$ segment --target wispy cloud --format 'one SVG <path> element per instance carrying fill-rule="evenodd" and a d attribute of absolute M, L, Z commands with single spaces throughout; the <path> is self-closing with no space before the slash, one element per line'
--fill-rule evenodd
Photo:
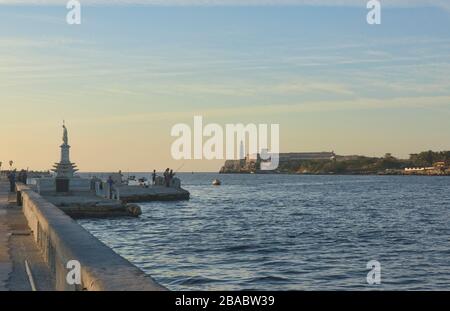
<path fill-rule="evenodd" d="M 300 6 L 323 7 L 365 7 L 368 0 L 81 0 L 82 5 L 91 6 L 115 6 L 119 5 L 126 6 L 132 6 L 136 5 L 145 6 Z M 450 13 L 450 4 L 448 0 L 391 0 L 387 1 L 382 1 L 383 8 L 435 7 Z M 5 5 L 16 5 L 49 6 L 65 6 L 69 0 L 0 0 L 0 6 Z"/>
<path fill-rule="evenodd" d="M 450 96 L 432 96 L 428 97 L 402 97 L 385 100 L 366 98 L 361 98 L 354 100 L 328 101 L 305 102 L 299 103 L 250 106 L 242 106 L 231 109 L 220 107 L 216 107 L 202 110 L 202 114 L 207 117 L 212 118 L 234 117 L 237 118 L 248 115 L 259 116 L 273 116 L 279 114 L 290 115 L 299 113 L 316 112 L 350 111 L 355 110 L 371 110 L 386 109 L 388 110 L 400 108 L 405 109 L 422 109 L 425 111 L 435 110 L 446 114 L 450 113 L 448 106 L 450 100 Z M 162 120 L 181 120 L 190 115 L 193 115 L 198 112 L 194 109 L 187 108 L 179 111 L 164 111 L 144 113 L 106 114 L 102 116 L 88 117 L 83 117 L 72 121 L 87 123 L 98 122 L 114 124 L 128 122 L 132 123 Z"/>
<path fill-rule="evenodd" d="M 35 39 L 33 38 L 23 38 L 5 37 L 0 39 L 0 48 L 29 48 L 44 47 L 46 48 L 66 45 L 82 44 L 86 43 L 85 41 L 62 37 L 52 37 Z"/>
<path fill-rule="evenodd" d="M 365 6 L 368 0 L 117 0 L 113 1 L 109 0 L 83 0 L 82 3 L 88 5 L 173 5 L 244 5 L 296 5 L 319 6 Z M 450 5 L 446 0 L 390 0 L 388 1 L 383 1 L 383 5 L 390 7 L 428 6 L 438 6 L 449 9 Z M 46 5 L 65 4 L 68 0 L 0 0 L 0 4 L 21 4 Z"/>

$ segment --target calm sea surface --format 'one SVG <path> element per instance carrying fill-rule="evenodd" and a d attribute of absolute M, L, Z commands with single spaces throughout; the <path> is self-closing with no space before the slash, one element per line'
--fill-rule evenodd
<path fill-rule="evenodd" d="M 191 192 L 191 200 L 183 202 L 155 202 L 142 204 L 143 215 L 139 218 L 88 220 L 78 221 L 89 231 L 113 249 L 172 290 L 299 290 L 399 289 L 410 290 L 450 289 L 450 177 L 360 176 L 239 175 L 197 174 L 180 174 L 184 187 Z M 381 285 L 376 287 L 367 285 L 366 278 L 368 271 L 366 264 L 371 260 L 378 260 L 381 265 Z M 213 187 L 210 182 L 215 178 L 222 180 L 222 187 Z"/>

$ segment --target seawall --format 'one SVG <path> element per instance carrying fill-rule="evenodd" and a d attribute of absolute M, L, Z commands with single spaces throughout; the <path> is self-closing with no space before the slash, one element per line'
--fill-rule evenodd
<path fill-rule="evenodd" d="M 42 253 L 46 262 L 55 276 L 56 282 L 56 290 L 118 291 L 159 291 L 167 289 L 157 283 L 149 276 L 101 242 L 54 205 L 50 203 L 26 186 L 22 184 L 17 184 L 17 190 L 18 204 L 22 204 L 22 208 L 35 241 Z M 71 285 L 65 280 L 70 269 L 66 267 L 68 262 L 74 260 L 79 261 L 81 269 L 81 285 Z"/>

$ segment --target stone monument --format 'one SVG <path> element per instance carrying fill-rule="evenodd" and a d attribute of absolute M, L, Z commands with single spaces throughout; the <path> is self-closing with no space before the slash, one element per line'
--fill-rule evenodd
<path fill-rule="evenodd" d="M 74 176 L 75 172 L 78 171 L 75 164 L 70 161 L 70 146 L 68 143 L 68 132 L 64 122 L 63 123 L 63 144 L 60 146 L 61 150 L 61 157 L 59 163 L 55 163 L 54 167 L 55 168 L 51 170 L 56 173 L 56 181 L 55 179 L 56 186 L 56 193 L 68 193 L 70 189 L 69 190 L 70 185 L 70 181 Z"/>

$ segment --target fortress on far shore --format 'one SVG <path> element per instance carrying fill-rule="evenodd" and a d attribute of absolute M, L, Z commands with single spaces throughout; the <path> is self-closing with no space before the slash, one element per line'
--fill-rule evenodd
<path fill-rule="evenodd" d="M 259 154 L 256 156 L 250 156 L 248 155 L 242 159 L 238 160 L 226 160 L 224 166 L 220 169 L 220 173 L 249 173 L 260 172 L 260 168 L 261 160 Z M 286 163 L 294 161 L 309 160 L 335 160 L 337 155 L 332 151 L 330 152 L 310 152 L 298 153 L 300 152 L 292 153 L 279 153 L 279 161 L 280 165 Z"/>
<path fill-rule="evenodd" d="M 450 151 L 443 151 L 435 152 L 430 150 L 419 153 L 410 154 L 409 159 L 402 159 L 394 157 L 391 153 L 386 153 L 383 157 L 379 157 L 358 155 L 337 155 L 333 152 L 282 153 L 279 154 L 278 165 L 274 170 L 264 170 L 267 166 L 264 165 L 264 161 L 259 154 L 244 157 L 240 154 L 241 160 L 227 160 L 219 173 L 239 173 L 243 174 L 256 173 L 311 174 L 331 175 L 329 174 L 352 175 L 416 175 L 439 176 L 450 176 Z"/>

